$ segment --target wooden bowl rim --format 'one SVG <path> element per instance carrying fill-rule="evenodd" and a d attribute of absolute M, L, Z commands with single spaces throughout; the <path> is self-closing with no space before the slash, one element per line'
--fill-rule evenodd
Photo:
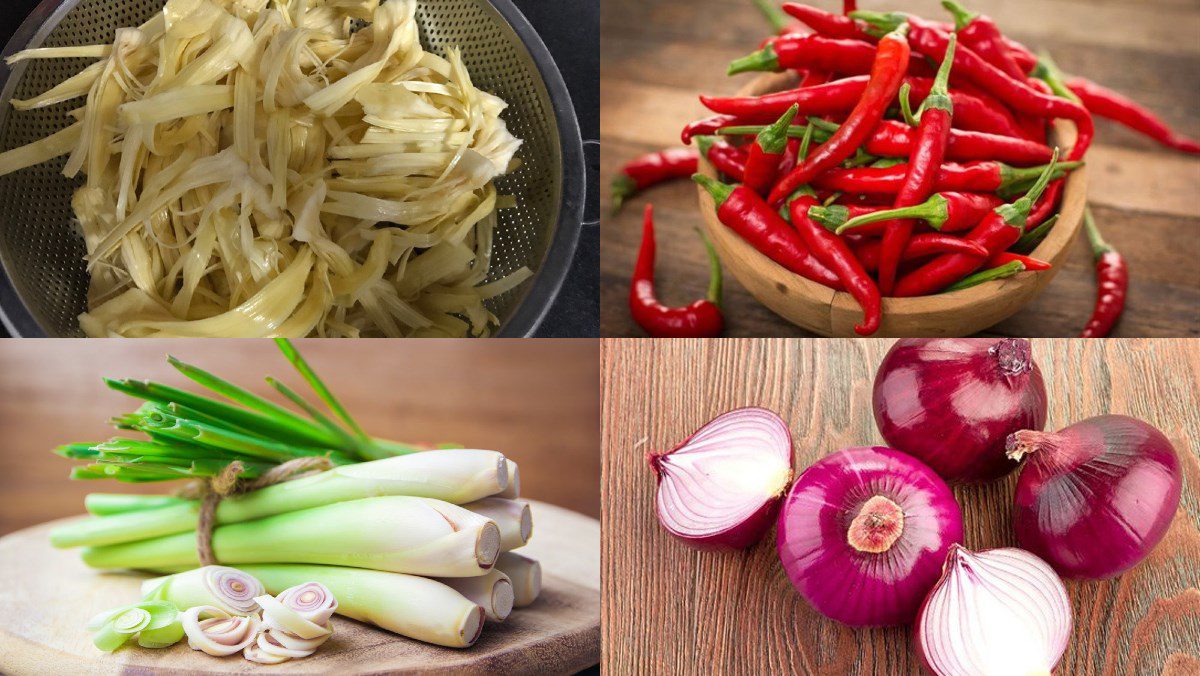
<path fill-rule="evenodd" d="M 915 297 L 886 297 L 882 300 L 885 319 L 889 315 L 903 316 L 954 313 L 969 310 L 1028 292 L 1030 301 L 1036 294 L 1037 287 L 1047 284 L 1057 272 L 1064 254 L 1080 228 L 1084 208 L 1073 209 L 1073 197 L 1080 192 L 1086 193 L 1086 164 L 1068 175 L 1060 202 L 1059 220 L 1030 256 L 1053 263 L 1049 271 L 1025 271 L 1011 277 L 990 281 L 962 290 Z M 859 312 L 857 302 L 846 292 L 836 291 L 785 269 L 735 235 L 729 233 L 722 243 L 742 249 L 742 253 L 759 260 L 755 274 L 786 285 L 798 295 L 830 306 L 829 324 L 833 325 L 833 314 L 840 310 Z M 796 83 L 794 72 L 762 74 L 737 91 L 737 96 L 755 96 L 784 89 Z M 713 199 L 701 186 L 697 186 L 703 217 L 710 235 L 727 231 L 718 220 Z M 1053 127 L 1059 137 L 1073 144 L 1077 134 L 1073 123 L 1065 120 L 1056 120 Z M 716 179 L 716 172 L 707 161 L 700 163 L 699 172 Z M 1069 145 L 1062 154 L 1069 152 Z"/>

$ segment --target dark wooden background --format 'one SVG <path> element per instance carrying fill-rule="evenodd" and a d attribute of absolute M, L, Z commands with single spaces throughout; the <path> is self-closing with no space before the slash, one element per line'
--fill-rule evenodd
<path fill-rule="evenodd" d="M 644 152 L 679 144 L 679 131 L 686 122 L 708 115 L 696 98 L 699 93 L 732 94 L 755 75 L 724 76 L 728 61 L 752 51 L 770 29 L 748 0 L 604 0 L 601 17 L 601 184 L 606 187 L 623 162 Z M 1200 158 L 1171 151 L 1107 121 L 1097 120 L 1098 141 L 1089 152 L 1089 199 L 1105 236 L 1128 257 L 1132 278 L 1127 311 L 1114 336 L 1199 336 L 1200 328 Z M 1006 33 L 1036 49 L 1049 49 L 1064 70 L 1086 76 L 1130 96 L 1154 110 L 1182 132 L 1200 139 L 1200 3 L 1196 0 L 1092 0 L 972 0 L 963 4 L 993 16 Z M 684 304 L 704 295 L 708 270 L 703 249 L 692 229 L 700 222 L 694 185 L 687 181 L 661 186 L 628 204 L 619 217 L 603 219 L 601 238 L 601 335 L 644 336 L 629 316 L 626 299 L 640 232 L 642 206 L 647 201 L 654 203 L 659 244 L 657 285 L 666 304 Z M 989 330 L 992 334 L 1018 336 L 1077 336 L 1089 317 L 1095 292 L 1091 253 L 1081 233 L 1065 266 L 1042 294 L 1015 316 Z M 759 304 L 738 282 L 727 275 L 726 298 L 727 336 L 808 335 Z M 863 9 L 902 9 L 933 18 L 949 17 L 935 0 L 902 3 L 867 0 L 859 3 Z M 816 6 L 841 10 L 836 0 L 812 0 Z"/>
<path fill-rule="evenodd" d="M 522 495 L 600 517 L 598 387 L 598 344 L 592 340 L 395 341 L 391 340 L 336 341 L 318 340 L 297 341 L 303 355 L 361 425 L 373 436 L 419 442 L 456 442 L 471 447 L 502 451 L 521 465 Z M 49 453 L 54 446 L 73 441 L 100 441 L 118 434 L 106 423 L 110 417 L 134 410 L 141 402 L 105 388 L 100 377 L 146 378 L 193 390 L 199 389 L 165 362 L 168 353 L 277 401 L 283 401 L 262 379 L 271 374 L 306 395 L 309 390 L 271 341 L 246 339 L 150 340 L 0 340 L 0 535 L 39 522 L 83 512 L 83 496 L 89 492 L 168 492 L 176 483 L 132 485 L 109 481 L 70 481 L 67 477 L 74 462 Z"/>
<path fill-rule="evenodd" d="M 840 448 L 881 443 L 871 412 L 871 382 L 890 340 L 614 340 L 603 340 L 601 373 L 604 428 L 604 513 L 602 527 L 603 662 L 610 673 L 917 674 L 918 665 L 909 628 L 852 629 L 818 615 L 793 589 L 778 561 L 773 528 L 763 541 L 745 551 L 699 552 L 670 536 L 658 525 L 654 511 L 655 479 L 643 459 L 646 451 L 668 449 L 715 415 L 740 406 L 759 405 L 776 411 L 791 425 L 796 470 Z M 1033 352 L 1045 376 L 1049 394 L 1048 430 L 1108 412 L 1129 414 L 1154 424 L 1173 441 L 1184 469 L 1183 501 L 1165 538 L 1142 564 L 1113 581 L 1067 582 L 1076 628 L 1057 674 L 1135 675 L 1200 673 L 1200 375 L 1200 340 L 1037 340 Z M 965 545 L 973 549 L 1016 545 L 1010 526 L 1015 473 L 1000 482 L 955 490 L 964 513 Z"/>

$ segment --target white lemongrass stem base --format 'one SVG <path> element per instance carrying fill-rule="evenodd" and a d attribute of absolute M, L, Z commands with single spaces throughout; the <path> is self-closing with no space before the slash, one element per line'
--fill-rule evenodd
<path fill-rule="evenodd" d="M 530 508 L 527 502 L 494 497 L 489 497 L 463 505 L 464 508 L 491 519 L 496 522 L 501 534 L 501 546 L 503 551 L 508 551 L 522 547 L 529 542 L 533 527 Z"/>
<path fill-rule="evenodd" d="M 520 497 L 520 486 L 519 469 L 516 463 L 510 460 L 506 460 L 508 481 L 506 486 L 495 493 L 495 497 L 510 499 L 516 499 Z"/>
<path fill-rule="evenodd" d="M 330 566 L 275 564 L 277 565 L 242 565 L 241 569 L 261 580 L 269 592 L 278 594 L 290 587 L 312 581 L 325 585 L 338 600 L 337 614 L 368 623 L 407 637 L 446 647 L 469 647 L 479 638 L 484 622 L 484 611 L 479 605 L 443 583 L 423 577 L 353 568 Z"/>
<path fill-rule="evenodd" d="M 541 567 L 538 561 L 514 552 L 505 552 L 500 555 L 495 565 L 497 569 L 508 577 L 513 587 L 514 597 L 514 607 L 519 608 L 527 606 L 534 602 L 541 592 Z"/>
<path fill-rule="evenodd" d="M 486 575 L 470 578 L 441 578 L 437 580 L 462 594 L 468 599 L 482 607 L 489 620 L 501 622 L 507 618 L 513 609 L 515 599 L 513 586 L 508 576 L 496 569 Z"/>
<path fill-rule="evenodd" d="M 496 451 L 472 449 L 447 449 L 426 451 L 369 462 L 342 466 L 316 475 L 282 483 L 221 501 L 216 511 L 216 523 L 222 526 L 335 503 L 371 497 L 400 495 L 431 498 L 458 504 L 505 492 L 510 487 L 509 472 L 516 467 Z M 72 522 L 51 532 L 51 543 L 58 547 L 97 546 L 136 541 L 195 530 L 198 517 L 198 503 L 189 501 L 183 504 L 128 512 Z"/>
<path fill-rule="evenodd" d="M 425 498 L 391 496 L 343 502 L 216 528 L 212 540 L 215 556 L 221 563 L 241 568 L 240 563 L 304 563 L 348 566 L 439 577 L 467 577 L 487 574 L 500 551 L 500 534 L 496 523 L 451 503 Z M 194 533 L 184 533 L 156 539 L 85 549 L 81 557 L 88 566 L 105 569 L 120 568 L 159 569 L 199 565 Z"/>

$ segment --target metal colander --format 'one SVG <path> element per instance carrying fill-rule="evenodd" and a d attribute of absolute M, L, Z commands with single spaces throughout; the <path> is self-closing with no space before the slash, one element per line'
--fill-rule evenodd
<path fill-rule="evenodd" d="M 475 85 L 509 102 L 503 117 L 512 133 L 525 141 L 518 153 L 522 167 L 495 182 L 500 193 L 516 195 L 516 208 L 500 210 L 489 282 L 526 265 L 536 273 L 533 279 L 487 303 L 501 321 L 500 336 L 532 335 L 557 294 L 575 251 L 583 210 L 583 154 L 577 120 L 559 71 L 538 35 L 509 0 L 419 0 L 417 14 L 424 48 L 443 55 L 446 46 L 458 45 Z M 72 222 L 71 195 L 81 181 L 61 176 L 65 156 L 0 178 L 0 318 L 13 336 L 81 336 L 76 317 L 85 310 L 88 279 L 83 260 L 84 245 Z M 4 50 L 5 56 L 25 48 L 110 43 L 117 28 L 140 25 L 163 7 L 164 0 L 44 0 L 25 21 Z M 53 59 L 25 62 L 0 75 L 0 149 L 10 149 L 35 141 L 69 125 L 68 111 L 82 104 L 78 99 L 38 110 L 15 111 L 9 99 L 32 97 L 78 72 L 94 59 Z"/>

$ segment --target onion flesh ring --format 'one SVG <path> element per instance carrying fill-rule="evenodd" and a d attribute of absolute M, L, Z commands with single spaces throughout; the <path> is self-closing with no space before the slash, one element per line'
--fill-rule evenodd
<path fill-rule="evenodd" d="M 915 637 L 918 654 L 930 670 L 940 676 L 989 676 L 993 674 L 1050 674 L 1064 653 L 1072 630 L 1072 609 L 1065 587 L 1050 565 L 1032 553 L 1017 548 L 1003 548 L 972 553 L 958 545 L 953 545 L 945 562 L 942 576 L 927 595 L 915 624 Z"/>
<path fill-rule="evenodd" d="M 212 606 L 198 606 L 189 609 L 182 615 L 182 623 L 191 648 L 216 656 L 226 656 L 242 650 L 255 641 L 262 623 L 257 615 L 243 616 L 232 615 L 219 608 Z M 201 620 L 200 615 L 210 615 L 207 619 Z"/>

